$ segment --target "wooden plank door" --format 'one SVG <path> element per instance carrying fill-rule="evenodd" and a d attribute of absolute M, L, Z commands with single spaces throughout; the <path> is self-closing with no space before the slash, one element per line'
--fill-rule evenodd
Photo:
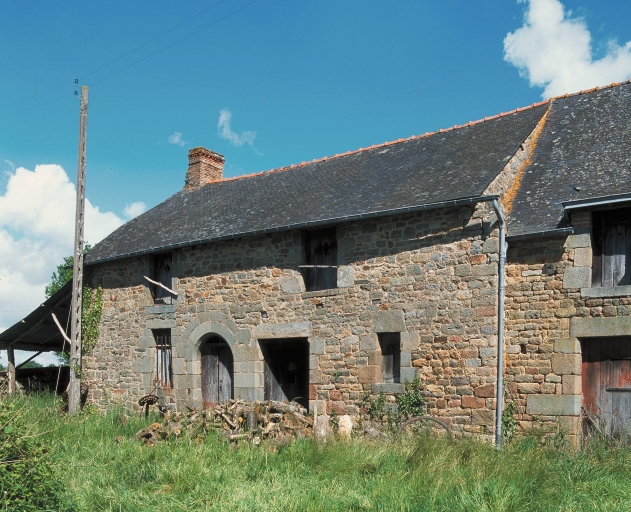
<path fill-rule="evenodd" d="M 378 335 L 382 356 L 382 382 L 392 383 L 390 382 L 399 383 L 400 381 L 400 333 L 381 333 Z"/>
<path fill-rule="evenodd" d="M 171 254 L 166 254 L 162 255 L 157 255 L 154 260 L 154 280 L 171 289 L 173 285 L 171 280 L 172 274 L 171 270 L 172 264 L 172 258 Z M 154 302 L 161 304 L 171 304 L 173 300 L 172 294 L 158 286 L 154 286 Z"/>
<path fill-rule="evenodd" d="M 232 352 L 226 342 L 220 339 L 220 342 L 208 342 L 201 346 L 202 397 L 204 408 L 213 407 L 218 403 L 227 401 L 231 399 L 233 394 L 233 361 Z"/>
<path fill-rule="evenodd" d="M 311 265 L 314 267 L 309 268 L 305 280 L 305 286 L 308 291 L 336 288 L 337 284 L 337 249 L 336 228 L 329 228 L 306 232 L 306 247 L 307 265 Z"/>
<path fill-rule="evenodd" d="M 231 350 L 227 344 L 217 347 L 217 384 L 218 388 L 217 393 L 219 402 L 224 402 L 228 401 L 232 398 L 233 382 L 233 363 Z"/>
<path fill-rule="evenodd" d="M 631 434 L 631 338 L 624 337 L 604 338 L 581 341 L 583 356 L 582 372 L 583 404 L 584 409 L 594 417 L 600 424 L 600 428 L 610 435 L 617 436 L 624 433 Z"/>

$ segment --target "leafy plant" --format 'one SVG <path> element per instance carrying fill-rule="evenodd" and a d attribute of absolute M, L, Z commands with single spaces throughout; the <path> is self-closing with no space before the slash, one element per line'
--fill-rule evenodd
<path fill-rule="evenodd" d="M 367 405 L 367 413 L 370 418 L 374 420 L 376 419 L 381 420 L 385 414 L 385 394 L 382 390 L 378 396 L 377 400 L 370 399 L 370 395 L 367 394 L 364 398 L 364 405 Z"/>
<path fill-rule="evenodd" d="M 83 290 L 82 303 L 82 322 L 81 326 L 82 350 L 82 355 L 90 355 L 95 346 L 99 336 L 99 327 L 102 315 L 103 295 L 102 287 L 98 287 L 95 291 L 85 285 Z M 57 354 L 60 364 L 69 365 L 70 355 L 67 351 Z M 75 373 L 80 375 L 80 371 L 75 367 Z"/>
<path fill-rule="evenodd" d="M 86 286 L 83 291 L 82 310 L 82 355 L 90 355 L 95 346 L 99 336 L 99 327 L 102 315 L 103 297 L 103 289 L 99 286 L 95 291 Z"/>
<path fill-rule="evenodd" d="M 404 384 L 404 393 L 400 394 L 395 397 L 396 411 L 387 410 L 385 393 L 381 391 L 376 400 L 370 398 L 370 395 L 366 395 L 362 401 L 367 410 L 367 414 L 371 419 L 382 421 L 386 417 L 387 424 L 392 428 L 402 421 L 412 416 L 423 415 L 425 408 L 425 400 L 422 394 L 422 384 L 418 378 L 411 382 L 406 380 Z"/>
<path fill-rule="evenodd" d="M 502 438 L 504 442 L 510 442 L 513 438 L 516 432 L 517 428 L 517 421 L 515 418 L 515 414 L 517 410 L 515 402 L 512 401 L 507 403 L 502 413 Z"/>
<path fill-rule="evenodd" d="M 339 419 L 338 415 L 336 411 L 332 411 L 330 416 L 331 418 L 331 424 L 334 431 L 337 432 L 339 429 Z"/>
<path fill-rule="evenodd" d="M 63 261 L 52 274 L 50 284 L 46 286 L 45 291 L 46 298 L 49 298 L 73 278 L 73 274 L 74 256 L 64 257 Z M 88 252 L 91 248 L 90 243 L 85 243 L 84 248 L 84 254 Z"/>
<path fill-rule="evenodd" d="M 414 381 L 410 382 L 406 380 L 404 384 L 405 388 L 404 393 L 395 397 L 395 400 L 398 406 L 398 410 L 399 420 L 414 416 L 423 415 L 425 408 L 425 400 L 422 394 L 422 382 L 418 379 L 414 379 Z"/>

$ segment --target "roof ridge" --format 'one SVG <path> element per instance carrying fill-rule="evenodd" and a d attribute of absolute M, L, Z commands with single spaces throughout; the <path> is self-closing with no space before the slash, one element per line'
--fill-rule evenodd
<path fill-rule="evenodd" d="M 447 128 L 441 128 L 435 131 L 422 134 L 385 142 L 362 148 L 319 158 L 270 170 L 218 180 L 206 183 L 207 184 L 241 180 L 278 172 L 282 172 L 306 166 L 310 164 L 322 162 L 367 151 L 400 143 L 429 137 L 441 133 L 449 132 L 454 130 L 471 126 L 495 119 L 527 110 L 551 103 L 555 100 L 589 93 L 604 89 L 614 88 L 631 82 L 631 78 L 629 80 L 621 82 L 614 82 L 605 86 L 599 86 L 573 93 L 567 93 L 549 98 L 540 102 L 537 102 L 527 106 L 518 108 L 491 116 L 485 116 L 484 118 Z"/>

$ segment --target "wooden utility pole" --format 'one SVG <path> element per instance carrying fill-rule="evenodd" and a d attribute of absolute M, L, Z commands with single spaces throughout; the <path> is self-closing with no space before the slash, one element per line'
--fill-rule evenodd
<path fill-rule="evenodd" d="M 84 218 L 85 206 L 85 187 L 86 149 L 88 106 L 88 86 L 82 86 L 80 100 L 80 116 L 77 183 L 74 250 L 73 279 L 71 322 L 71 340 L 69 398 L 69 414 L 79 413 L 80 403 L 81 342 L 81 318 L 83 283 Z"/>
<path fill-rule="evenodd" d="M 14 350 L 12 346 L 7 347 L 8 369 L 7 373 L 8 377 L 8 394 L 14 394 L 16 387 L 16 376 L 15 359 Z"/>

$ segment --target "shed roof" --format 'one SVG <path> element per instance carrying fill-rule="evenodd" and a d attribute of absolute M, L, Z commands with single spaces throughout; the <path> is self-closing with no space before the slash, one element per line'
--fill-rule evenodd
<path fill-rule="evenodd" d="M 68 351 L 69 347 L 54 322 L 51 313 L 55 314 L 61 325 L 65 327 L 69 324 L 70 307 L 72 295 L 72 279 L 26 317 L 12 326 L 0 333 L 0 349 L 6 349 L 10 346 L 17 350 L 36 351 Z"/>
<path fill-rule="evenodd" d="M 159 205 L 122 226 L 94 247 L 85 257 L 88 264 L 199 243 L 300 226 L 321 224 L 447 201 L 480 196 L 509 160 L 536 125 L 546 109 L 546 105 L 536 105 L 525 109 L 446 130 L 381 145 L 252 176 L 213 182 L 190 192 L 180 191 Z"/>

